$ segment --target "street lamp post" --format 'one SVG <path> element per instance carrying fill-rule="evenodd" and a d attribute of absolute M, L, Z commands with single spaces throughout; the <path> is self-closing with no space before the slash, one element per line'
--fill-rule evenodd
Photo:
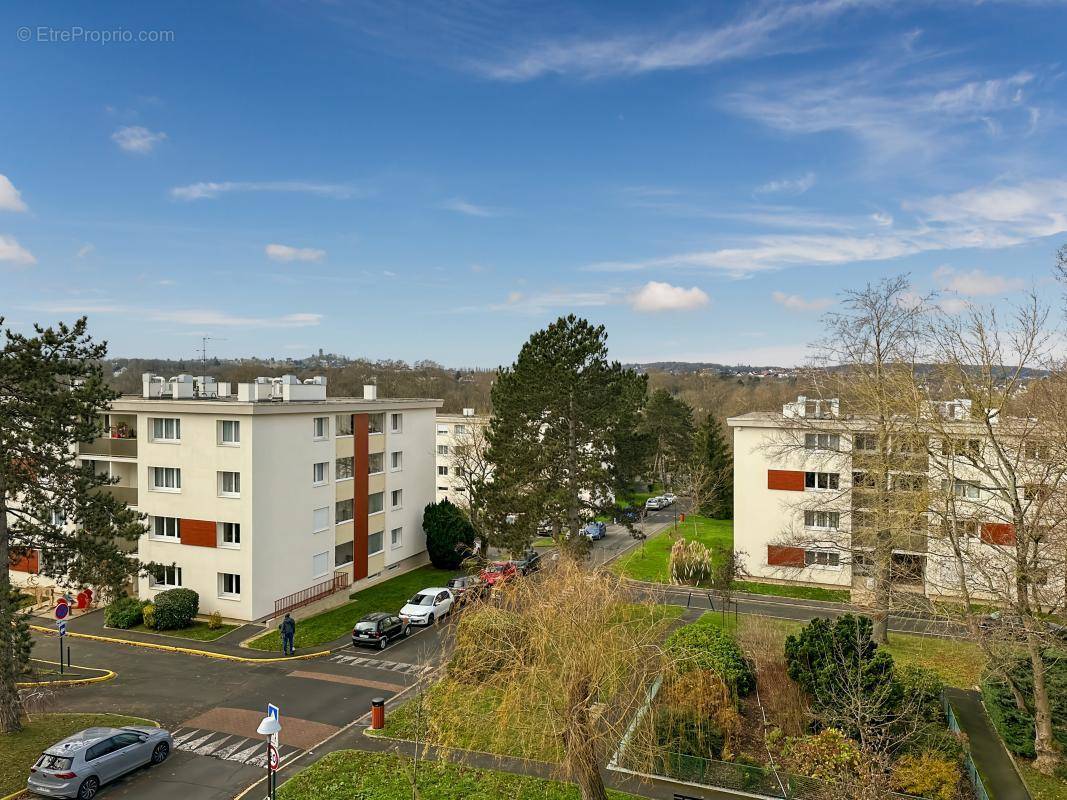
<path fill-rule="evenodd" d="M 268 796 L 271 800 L 275 800 L 275 773 L 273 764 L 276 757 L 274 742 L 276 736 L 282 729 L 277 718 L 273 716 L 266 716 L 258 726 L 257 733 L 266 737 L 266 762 L 268 786 Z"/>

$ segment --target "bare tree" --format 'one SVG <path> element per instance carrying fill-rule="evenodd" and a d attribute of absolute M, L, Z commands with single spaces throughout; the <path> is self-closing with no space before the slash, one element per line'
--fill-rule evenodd
<path fill-rule="evenodd" d="M 455 472 L 453 485 L 458 487 L 459 492 L 455 497 L 456 503 L 465 510 L 485 553 L 491 531 L 491 522 L 486 489 L 492 477 L 493 467 L 488 458 L 489 445 L 486 434 L 486 426 L 472 419 L 465 427 L 464 432 L 455 434 L 452 449 L 452 464 Z"/>

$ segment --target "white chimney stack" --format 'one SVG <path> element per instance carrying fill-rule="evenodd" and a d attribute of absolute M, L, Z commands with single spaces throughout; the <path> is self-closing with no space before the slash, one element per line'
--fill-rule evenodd
<path fill-rule="evenodd" d="M 371 401 L 377 400 L 377 386 L 374 384 L 365 384 L 363 387 L 363 399 Z"/>

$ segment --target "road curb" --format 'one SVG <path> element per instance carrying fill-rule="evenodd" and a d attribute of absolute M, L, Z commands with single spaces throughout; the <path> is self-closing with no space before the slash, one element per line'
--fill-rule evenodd
<path fill-rule="evenodd" d="M 20 688 L 26 688 L 40 686 L 61 686 L 68 687 L 105 682 L 113 679 L 118 675 L 113 670 L 76 665 L 67 665 L 74 668 L 106 673 L 103 675 L 87 678 L 63 680 L 19 682 L 15 685 Z M 34 659 L 47 664 L 58 664 L 59 662 L 50 661 L 42 659 Z M 7 798 L 0 798 L 0 800 L 7 800 Z"/>
<path fill-rule="evenodd" d="M 66 636 L 110 643 L 115 643 L 167 652 L 184 654 L 248 664 L 261 664 L 308 660 L 328 655 L 333 651 L 327 650 L 294 656 L 263 658 L 252 658 L 189 648 L 96 635 L 72 632 L 68 631 Z M 30 624 L 30 629 L 35 631 L 53 636 L 58 635 L 54 629 Z"/>

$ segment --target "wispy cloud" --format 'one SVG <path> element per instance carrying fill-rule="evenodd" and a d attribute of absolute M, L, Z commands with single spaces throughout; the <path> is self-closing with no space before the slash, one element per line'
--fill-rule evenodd
<path fill-rule="evenodd" d="M 261 192 L 282 192 L 303 193 L 346 200 L 358 192 L 352 187 L 343 185 L 296 181 L 262 181 L 258 182 L 236 181 L 224 181 L 222 182 L 201 182 L 171 188 L 170 194 L 173 198 L 186 201 L 215 198 L 223 194 Z"/>
<path fill-rule="evenodd" d="M 167 134 L 163 132 L 154 132 L 143 126 L 125 126 L 117 129 L 111 136 L 112 140 L 124 151 L 139 154 L 146 154 L 152 151 L 158 144 L 167 139 Z"/>
<path fill-rule="evenodd" d="M 300 248 L 276 243 L 272 243 L 265 246 L 265 255 L 272 260 L 284 262 L 298 261 L 305 262 L 313 262 L 322 260 L 326 255 L 326 250 L 311 248 Z"/>
<path fill-rule="evenodd" d="M 596 291 L 557 289 L 528 294 L 520 291 L 510 291 L 503 302 L 458 307 L 450 309 L 449 313 L 503 312 L 536 315 L 551 311 L 565 311 L 570 309 L 595 308 L 611 305 L 625 299 L 626 293 L 617 287 Z"/>
<path fill-rule="evenodd" d="M 470 216 L 481 217 L 489 217 L 500 216 L 502 212 L 498 209 L 476 204 L 469 202 L 462 198 L 456 197 L 445 200 L 440 204 L 441 208 Z"/>
<path fill-rule="evenodd" d="M 24 212 L 29 209 L 22 199 L 19 191 L 6 175 L 0 174 L 0 210 L 4 211 L 19 212 Z"/>
<path fill-rule="evenodd" d="M 816 175 L 812 171 L 796 178 L 786 178 L 770 181 L 754 189 L 757 194 L 784 194 L 797 195 L 805 193 L 815 185 Z"/>
<path fill-rule="evenodd" d="M 630 296 L 630 306 L 635 311 L 644 313 L 668 311 L 683 311 L 694 310 L 708 305 L 710 300 L 707 294 L 698 287 L 685 288 L 664 282 L 650 281 Z"/>
<path fill-rule="evenodd" d="M 1020 290 L 1025 287 L 1025 281 L 1021 278 L 991 274 L 979 269 L 959 271 L 950 266 L 944 265 L 934 270 L 933 277 L 945 288 L 969 297 L 1002 295 Z"/>
<path fill-rule="evenodd" d="M 834 301 L 829 298 L 818 298 L 808 299 L 796 294 L 789 294 L 779 291 L 773 291 L 772 296 L 774 302 L 790 310 L 806 312 L 815 312 L 822 311 L 833 305 Z"/>
<path fill-rule="evenodd" d="M 31 252 L 19 244 L 19 242 L 12 236 L 4 235 L 0 235 L 0 262 L 6 262 L 21 267 L 34 265 L 38 261 Z"/>
<path fill-rule="evenodd" d="M 138 305 L 133 306 L 105 301 L 76 303 L 49 303 L 33 306 L 33 310 L 57 314 L 119 314 L 133 318 L 184 325 L 234 329 L 251 328 L 292 328 L 318 326 L 323 318 L 323 314 L 304 312 L 262 317 L 254 316 L 242 316 L 225 311 L 201 308 L 167 309 L 155 309 Z"/>
<path fill-rule="evenodd" d="M 91 243 L 84 243 L 78 250 L 76 254 L 77 258 L 81 259 L 86 257 L 92 253 L 95 249 L 95 246 Z"/>

